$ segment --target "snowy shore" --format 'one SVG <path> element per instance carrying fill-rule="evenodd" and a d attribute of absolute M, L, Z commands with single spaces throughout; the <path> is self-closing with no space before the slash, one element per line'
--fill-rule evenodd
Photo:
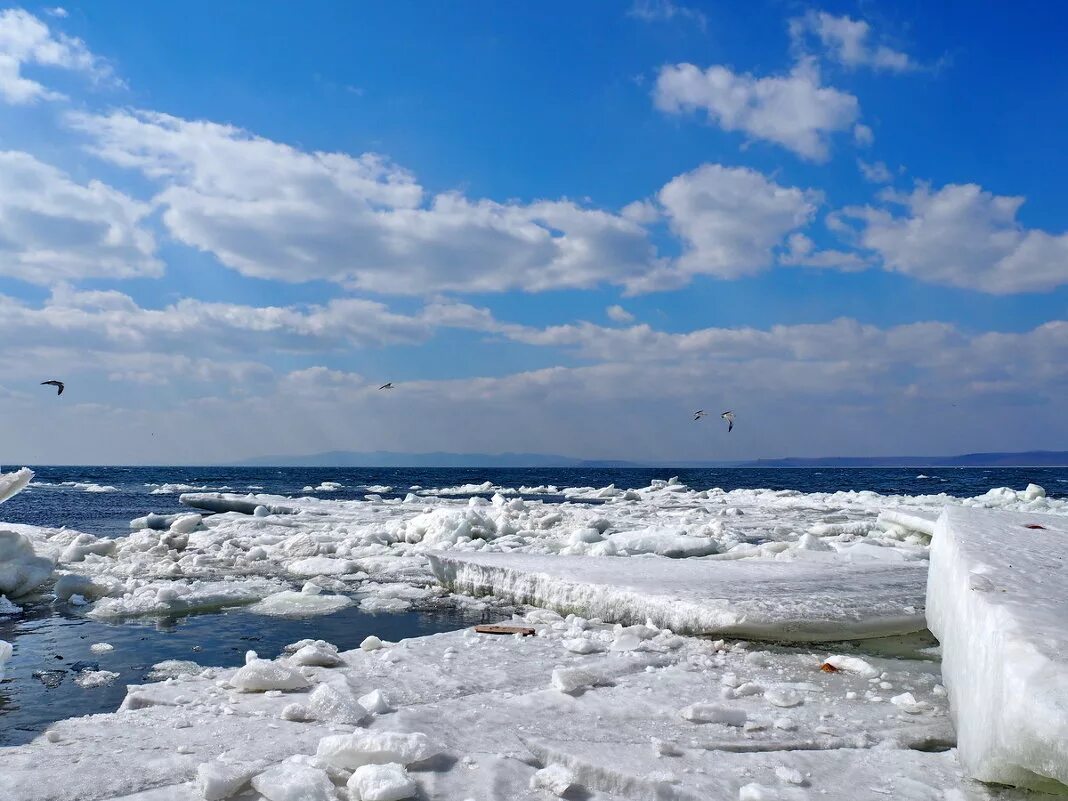
<path fill-rule="evenodd" d="M 240 671 L 185 664 L 163 683 L 130 687 L 122 711 L 59 722 L 29 745 L 0 750 L 0 799 L 11 799 L 368 799 L 564 798 L 617 799 L 958 799 L 1023 798 L 964 779 L 948 702 L 962 674 L 943 680 L 938 649 L 894 654 L 880 636 L 922 629 L 930 543 L 943 510 L 998 510 L 1068 519 L 1068 501 L 1047 498 L 1040 487 L 994 490 L 976 498 L 689 488 L 676 482 L 655 482 L 645 489 L 551 488 L 571 501 L 551 504 L 522 498 L 528 488 L 460 487 L 411 492 L 405 499 L 352 501 L 197 493 L 182 496 L 191 514 L 135 519 L 128 537 L 106 540 L 77 532 L 4 524 L 0 544 L 11 556 L 0 577 L 4 593 L 50 592 L 94 618 L 108 620 L 246 605 L 264 615 L 325 615 L 348 603 L 376 612 L 453 605 L 523 611 L 536 636 L 494 636 L 469 630 L 338 653 L 327 643 L 305 643 L 272 661 L 252 655 Z M 740 641 L 738 637 L 795 643 L 789 646 Z"/>

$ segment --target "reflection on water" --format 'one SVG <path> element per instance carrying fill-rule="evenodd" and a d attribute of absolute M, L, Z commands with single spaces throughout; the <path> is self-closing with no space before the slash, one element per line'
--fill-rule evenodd
<path fill-rule="evenodd" d="M 370 633 L 391 641 L 460 629 L 483 621 L 483 617 L 448 611 L 369 614 L 353 606 L 328 616 L 300 619 L 267 618 L 238 608 L 211 614 L 107 624 L 77 616 L 69 610 L 41 603 L 25 605 L 25 614 L 16 618 L 0 617 L 0 638 L 15 644 L 15 651 L 0 685 L 0 746 L 27 742 L 56 720 L 82 715 L 115 711 L 125 697 L 127 684 L 144 683 L 154 663 L 170 659 L 192 660 L 205 666 L 237 666 L 243 664 L 245 652 L 251 648 L 267 659 L 277 656 L 285 645 L 306 638 L 324 639 L 344 650 L 355 648 Z M 120 675 L 110 685 L 85 689 L 74 683 L 80 669 L 112 671 Z M 115 647 L 111 652 L 93 653 L 89 646 L 105 641 Z"/>

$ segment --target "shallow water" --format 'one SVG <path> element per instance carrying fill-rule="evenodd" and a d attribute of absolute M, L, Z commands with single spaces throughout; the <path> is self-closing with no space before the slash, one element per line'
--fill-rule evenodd
<path fill-rule="evenodd" d="M 345 650 L 357 647 L 371 633 L 391 641 L 460 629 L 484 621 L 480 616 L 465 615 L 455 611 L 370 614 L 352 606 L 332 615 L 302 619 L 266 618 L 238 608 L 211 614 L 110 623 L 100 622 L 78 616 L 73 610 L 43 602 L 25 606 L 24 616 L 0 618 L 0 638 L 18 645 L 0 684 L 0 746 L 23 743 L 38 735 L 52 722 L 74 716 L 115 711 L 126 695 L 126 685 L 145 682 L 154 664 L 166 660 L 189 660 L 205 666 L 238 666 L 244 664 L 246 650 L 252 649 L 265 658 L 278 657 L 285 645 L 307 638 L 324 639 Z M 105 687 L 83 688 L 74 683 L 79 669 L 119 672 L 119 677 Z M 101 654 L 91 653 L 90 644 L 108 642 L 115 650 Z"/>

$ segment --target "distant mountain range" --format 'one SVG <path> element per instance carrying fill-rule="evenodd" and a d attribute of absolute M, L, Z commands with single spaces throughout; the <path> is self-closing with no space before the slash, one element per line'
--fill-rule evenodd
<path fill-rule="evenodd" d="M 456 468 L 503 467 L 561 467 L 584 468 L 608 467 L 615 468 L 671 467 L 712 468 L 737 467 L 775 468 L 792 467 L 969 467 L 1068 466 L 1068 451 L 1042 451 L 977 453 L 949 456 L 828 457 L 764 459 L 748 461 L 706 461 L 646 462 L 615 460 L 586 460 L 551 454 L 521 453 L 501 453 L 497 454 L 436 452 L 428 453 L 331 451 L 301 456 L 266 456 L 235 463 L 239 466 L 358 467 L 452 467 Z"/>

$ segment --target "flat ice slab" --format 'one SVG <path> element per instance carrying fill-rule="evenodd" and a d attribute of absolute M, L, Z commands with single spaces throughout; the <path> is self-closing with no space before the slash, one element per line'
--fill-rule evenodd
<path fill-rule="evenodd" d="M 948 690 L 957 730 L 962 764 L 970 776 L 986 781 L 1043 789 L 1053 780 L 1068 784 L 1068 519 L 1058 516 L 947 507 L 939 520 L 931 551 L 927 612 L 930 629 L 942 641 L 944 682 Z"/>
<path fill-rule="evenodd" d="M 430 553 L 431 566 L 438 580 L 452 591 L 478 595 L 491 594 L 516 603 L 524 603 L 617 623 L 636 624 L 652 621 L 655 625 L 688 634 L 717 634 L 777 641 L 812 642 L 875 637 L 923 630 L 926 564 L 868 564 L 761 560 L 711 561 L 690 559 L 539 556 L 518 553 Z"/>

